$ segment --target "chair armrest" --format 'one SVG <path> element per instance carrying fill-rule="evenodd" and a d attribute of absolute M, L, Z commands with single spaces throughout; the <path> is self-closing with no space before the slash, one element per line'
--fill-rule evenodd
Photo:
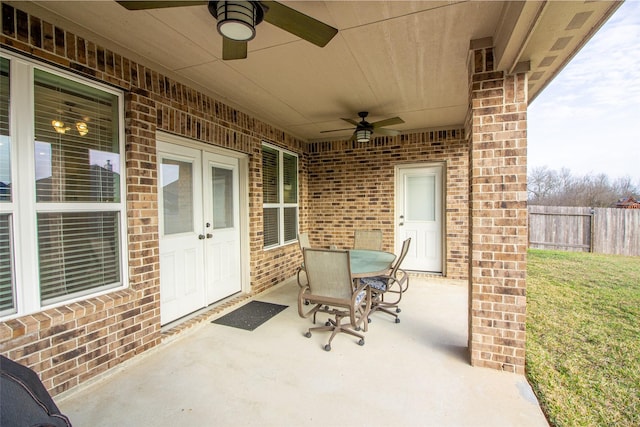
<path fill-rule="evenodd" d="M 402 276 L 398 282 L 401 286 L 401 290 L 403 294 L 405 292 L 408 290 L 409 284 L 409 274 L 405 271 L 401 269 L 396 270 L 398 273 L 402 273 Z"/>
<path fill-rule="evenodd" d="M 302 288 L 306 286 L 306 285 L 301 279 L 301 274 L 304 273 L 306 278 L 306 272 L 304 269 L 304 265 L 303 267 L 302 265 L 298 267 L 296 275 L 298 286 Z"/>
<path fill-rule="evenodd" d="M 299 316 L 303 318 L 307 318 L 315 314 L 319 310 L 320 306 L 316 304 L 316 305 L 312 307 L 307 311 L 302 309 L 305 305 L 305 301 L 309 301 L 307 297 L 306 299 L 306 295 L 310 295 L 310 289 L 308 285 L 304 285 L 300 287 L 298 295 L 298 312 Z"/>

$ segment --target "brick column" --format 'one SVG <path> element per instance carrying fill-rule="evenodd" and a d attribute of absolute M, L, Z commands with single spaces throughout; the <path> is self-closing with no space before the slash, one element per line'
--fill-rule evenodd
<path fill-rule="evenodd" d="M 510 75 L 494 70 L 493 49 L 489 47 L 472 51 L 470 68 L 470 108 L 468 122 L 470 144 L 469 175 L 470 243 L 469 286 L 469 345 L 471 364 L 523 374 L 525 366 L 526 274 L 527 226 L 526 159 L 527 77 L 525 73 Z"/>

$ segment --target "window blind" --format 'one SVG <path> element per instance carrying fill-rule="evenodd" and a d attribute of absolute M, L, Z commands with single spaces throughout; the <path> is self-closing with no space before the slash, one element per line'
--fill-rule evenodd
<path fill-rule="evenodd" d="M 37 203 L 55 202 L 63 204 L 59 212 L 41 212 L 37 213 L 39 267 L 41 300 L 43 304 L 54 303 L 72 296 L 86 294 L 100 289 L 119 286 L 121 282 L 119 213 L 106 205 L 104 209 L 88 208 L 86 203 L 118 203 L 120 198 L 118 99 L 116 95 L 39 69 L 34 69 L 34 107 L 36 190 Z"/>
<path fill-rule="evenodd" d="M 0 135 L 7 136 L 9 135 L 9 102 L 10 98 L 9 69 L 9 60 L 5 58 L 0 58 Z"/>
<path fill-rule="evenodd" d="M 263 159 L 262 164 L 263 170 L 263 203 L 279 203 L 279 151 L 264 146 L 262 151 Z"/>
<path fill-rule="evenodd" d="M 284 203 L 297 203 L 297 157 L 284 153 L 283 156 L 283 188 Z"/>
<path fill-rule="evenodd" d="M 98 289 L 119 286 L 121 279 L 121 271 L 119 257 L 119 212 L 80 212 L 76 213 L 38 213 L 39 258 L 41 298 L 44 304 L 54 302 L 61 297 L 84 293 Z"/>
<path fill-rule="evenodd" d="M 298 232 L 297 227 L 297 207 L 285 207 L 284 210 L 284 238 L 286 242 L 297 239 Z"/>
<path fill-rule="evenodd" d="M 9 114 L 10 90 L 9 77 L 9 61 L 5 58 L 0 58 L 0 202 L 5 201 L 11 201 L 11 168 L 10 157 L 11 151 L 9 135 L 9 123 L 10 119 Z"/>
<path fill-rule="evenodd" d="M 113 95 L 41 70 L 35 70 L 34 105 L 36 149 L 36 194 L 38 202 L 118 202 L 120 182 L 118 143 L 117 96 Z"/>
<path fill-rule="evenodd" d="M 269 146 L 263 145 L 262 150 L 263 159 L 262 163 L 263 169 L 263 221 L 264 247 L 275 246 L 296 240 L 298 231 L 297 223 L 298 178 L 298 158 L 293 154 Z"/>
<path fill-rule="evenodd" d="M 263 208 L 263 218 L 264 246 L 267 247 L 277 245 L 279 242 L 279 214 L 279 208 Z"/>
<path fill-rule="evenodd" d="M 14 294 L 14 285 L 12 255 L 12 244 L 11 215 L 7 214 L 0 214 L 0 313 L 10 312 L 15 308 Z"/>

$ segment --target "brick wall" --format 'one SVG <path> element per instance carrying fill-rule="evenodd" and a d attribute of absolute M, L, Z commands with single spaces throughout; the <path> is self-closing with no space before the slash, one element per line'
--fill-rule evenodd
<path fill-rule="evenodd" d="M 0 323 L 0 352 L 10 358 L 33 368 L 54 396 L 91 378 L 156 345 L 161 341 L 160 318 L 158 216 L 156 158 L 156 131 L 161 130 L 210 144 L 247 153 L 249 166 L 249 237 L 252 292 L 259 292 L 292 275 L 299 264 L 297 244 L 263 252 L 262 236 L 261 143 L 267 141 L 300 154 L 301 170 L 306 170 L 303 142 L 271 126 L 226 105 L 209 95 L 201 93 L 154 70 L 39 18 L 3 3 L 0 38 L 1 46 L 87 77 L 114 85 L 125 91 L 125 134 L 129 289 L 119 291 Z M 301 189 L 305 189 L 306 181 L 304 175 L 301 179 Z"/>
<path fill-rule="evenodd" d="M 312 213 L 309 217 L 309 227 L 301 230 L 310 232 L 311 245 L 322 247 L 352 247 L 354 230 L 358 228 L 382 229 L 384 236 L 384 249 L 394 251 L 395 215 L 395 182 L 394 169 L 396 165 L 431 162 L 443 162 L 446 183 L 445 202 L 446 271 L 448 277 L 456 279 L 467 279 L 468 268 L 468 144 L 461 129 L 446 131 L 432 131 L 389 137 L 374 138 L 368 143 L 341 141 L 314 142 L 309 144 L 309 209 Z"/>
<path fill-rule="evenodd" d="M 492 47 L 473 51 L 470 66 L 470 113 L 467 127 L 470 131 L 470 201 L 470 268 L 469 279 L 470 305 L 469 346 L 472 364 L 524 374 L 525 360 L 526 278 L 527 223 L 526 160 L 527 74 L 507 75 L 494 69 Z"/>

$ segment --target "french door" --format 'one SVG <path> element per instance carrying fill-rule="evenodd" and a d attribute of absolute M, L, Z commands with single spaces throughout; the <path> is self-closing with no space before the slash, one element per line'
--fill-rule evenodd
<path fill-rule="evenodd" d="M 238 190 L 239 186 L 238 167 L 238 159 L 205 152 L 203 160 L 204 165 L 205 235 L 205 260 L 206 300 L 208 304 L 219 300 L 239 291 L 241 287 L 239 204 Z"/>
<path fill-rule="evenodd" d="M 239 204 L 239 173 L 238 159 L 194 148 L 158 140 L 158 151 L 160 254 L 160 279 L 161 323 L 165 324 L 231 295 L 241 290 L 241 266 Z"/>
<path fill-rule="evenodd" d="M 442 199 L 443 190 L 442 185 L 442 164 L 432 166 L 402 166 L 397 168 L 396 179 L 396 254 L 400 251 L 403 242 L 407 237 L 412 239 L 409 251 L 402 265 L 402 269 L 441 273 L 443 269 L 442 254 L 443 250 L 442 231 L 443 226 Z"/>

